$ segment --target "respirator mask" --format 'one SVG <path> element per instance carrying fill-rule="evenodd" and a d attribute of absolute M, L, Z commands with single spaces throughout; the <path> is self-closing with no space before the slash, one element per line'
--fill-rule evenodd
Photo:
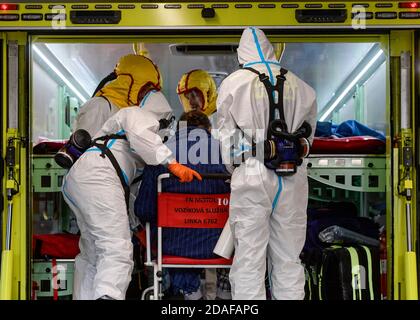
<path fill-rule="evenodd" d="M 92 142 L 91 136 L 87 131 L 83 129 L 79 129 L 74 132 L 70 137 L 68 142 L 55 154 L 54 159 L 57 164 L 63 168 L 70 169 L 79 157 L 91 146 Z"/>
<path fill-rule="evenodd" d="M 310 145 L 308 139 L 312 131 L 311 126 L 305 121 L 299 129 L 292 133 L 284 132 L 282 120 L 274 120 L 269 123 L 268 134 L 269 138 L 264 142 L 265 158 L 265 165 L 270 169 L 274 170 L 277 175 L 284 176 L 292 175 L 297 172 L 297 167 L 301 165 L 303 161 L 303 159 L 309 155 Z"/>
<path fill-rule="evenodd" d="M 309 155 L 310 145 L 308 139 L 313 131 L 310 125 L 305 120 L 297 131 L 290 133 L 285 120 L 283 96 L 284 96 L 284 84 L 286 80 L 286 75 L 288 71 L 284 68 L 280 68 L 280 73 L 276 77 L 276 83 L 272 84 L 268 76 L 250 67 L 244 67 L 243 70 L 248 70 L 258 75 L 259 79 L 264 85 L 267 92 L 267 96 L 269 100 L 269 119 L 267 133 L 267 138 L 264 142 L 264 163 L 267 168 L 274 170 L 277 175 L 282 176 L 287 176 L 295 174 L 298 166 L 302 164 L 304 158 Z"/>

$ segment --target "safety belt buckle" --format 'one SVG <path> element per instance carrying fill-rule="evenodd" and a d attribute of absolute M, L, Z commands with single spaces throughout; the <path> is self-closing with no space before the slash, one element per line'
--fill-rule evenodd
<path fill-rule="evenodd" d="M 265 74 L 263 73 L 259 75 L 259 78 L 261 82 L 263 82 L 269 79 L 269 77 Z"/>

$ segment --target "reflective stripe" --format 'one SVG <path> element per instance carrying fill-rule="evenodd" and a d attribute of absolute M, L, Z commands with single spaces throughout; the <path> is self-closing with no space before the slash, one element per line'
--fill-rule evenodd
<path fill-rule="evenodd" d="M 139 107 L 142 108 L 146 102 L 146 101 L 152 92 L 153 93 L 157 91 L 155 90 L 151 90 L 151 92 L 150 90 L 142 100 Z"/>
<path fill-rule="evenodd" d="M 355 249 L 351 247 L 345 247 L 345 249 L 349 252 L 351 261 L 352 284 L 353 292 L 353 300 L 356 300 L 356 289 L 354 286 L 354 279 L 357 278 L 359 290 L 359 300 L 361 300 L 362 296 L 361 287 L 360 266 L 358 256 L 356 249 Z"/>
<path fill-rule="evenodd" d="M 128 178 L 125 172 L 123 172 L 125 171 L 121 169 L 121 171 L 123 175 L 123 177 L 127 185 L 129 184 Z"/>
<path fill-rule="evenodd" d="M 257 50 L 261 60 L 262 61 L 266 60 L 264 59 L 264 55 L 263 55 L 261 47 L 258 40 L 258 37 L 257 37 L 255 28 L 251 28 L 253 34 L 255 45 L 256 43 Z"/>
<path fill-rule="evenodd" d="M 272 211 L 271 213 L 272 215 L 277 205 L 281 191 L 282 191 L 282 180 L 281 176 L 278 176 L 278 181 L 279 185 L 278 190 L 274 199 L 272 207 Z"/>
<path fill-rule="evenodd" d="M 324 257 L 322 257 L 322 260 L 321 267 L 320 271 L 318 275 L 318 290 L 319 300 L 323 300 L 322 295 L 322 287 L 323 269 Z"/>
<path fill-rule="evenodd" d="M 365 246 L 361 246 L 365 251 L 367 256 L 368 268 L 368 279 L 370 295 L 370 300 L 374 300 L 373 282 L 372 275 L 372 264 L 371 253 L 369 249 Z"/>
<path fill-rule="evenodd" d="M 312 283 L 310 274 L 306 267 L 304 269 L 305 275 L 305 279 L 308 284 L 309 295 L 308 300 L 312 300 Z"/>
<path fill-rule="evenodd" d="M 253 34 L 255 45 L 256 43 L 257 50 L 260 57 L 262 63 L 264 63 L 269 73 L 270 81 L 273 85 L 274 83 L 274 78 L 271 69 L 269 65 L 265 59 L 257 36 L 255 28 L 251 28 Z"/>
<path fill-rule="evenodd" d="M 108 146 L 107 144 L 108 149 L 112 149 L 111 148 L 116 141 L 118 139 L 112 139 L 109 144 Z M 119 131 L 115 134 L 118 135 L 123 135 L 125 132 L 123 129 Z"/>

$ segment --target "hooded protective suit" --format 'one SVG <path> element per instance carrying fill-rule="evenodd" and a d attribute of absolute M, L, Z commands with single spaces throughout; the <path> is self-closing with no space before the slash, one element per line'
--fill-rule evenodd
<path fill-rule="evenodd" d="M 98 132 L 106 121 L 121 108 L 138 105 L 143 102 L 145 97 L 153 90 L 157 91 L 161 90 L 162 79 L 159 71 L 157 67 L 151 60 L 146 57 L 138 55 L 130 54 L 121 58 L 114 71 L 118 75 L 116 79 L 109 83 L 103 88 L 91 99 L 82 106 L 73 124 L 73 132 L 78 129 L 85 129 L 93 136 Z"/>
<path fill-rule="evenodd" d="M 185 112 L 188 112 L 192 110 L 190 100 L 185 96 L 194 91 L 197 94 L 200 101 L 201 108 L 199 111 L 203 112 L 208 116 L 212 115 L 216 109 L 216 100 L 217 98 L 216 85 L 213 79 L 206 71 L 202 70 L 192 70 L 182 76 L 178 84 L 177 88 L 177 92 L 179 96 Z"/>
<path fill-rule="evenodd" d="M 235 253 L 230 275 L 233 299 L 266 299 L 264 282 L 266 270 L 266 257 L 268 264 L 268 273 L 273 299 L 304 299 L 304 271 L 299 258 L 305 239 L 308 189 L 306 161 L 299 167 L 297 173 L 291 176 L 281 177 L 255 158 L 250 158 L 234 170 L 231 181 L 230 215 L 229 220 L 234 239 Z M 236 128 L 252 130 L 254 135 L 257 129 L 263 129 L 265 136 L 256 136 L 256 143 L 266 139 L 267 126 L 269 119 L 269 102 L 266 89 L 255 73 L 245 70 L 238 70 L 225 79 L 220 86 L 217 102 L 218 126 L 222 149 L 222 155 L 225 163 L 230 163 L 231 147 L 229 139 Z M 317 110 L 315 91 L 289 70 L 284 86 L 284 107 L 285 119 L 291 133 L 297 130 L 306 119 L 315 130 Z M 255 28 L 246 28 L 243 33 L 238 48 L 238 62 L 245 67 L 249 66 L 270 77 L 270 81 L 274 84 L 280 68 L 272 46 L 262 31 Z M 313 135 L 308 139 L 312 142 Z"/>
<path fill-rule="evenodd" d="M 73 298 L 86 300 L 97 299 L 103 296 L 108 296 L 114 299 L 124 299 L 126 291 L 130 281 L 133 266 L 131 237 L 124 195 L 124 191 L 115 169 L 108 158 L 100 156 L 101 152 L 97 147 L 91 147 L 78 159 L 66 175 L 63 186 L 63 192 L 65 200 L 76 216 L 81 235 L 79 244 L 80 252 L 75 261 L 74 292 Z M 129 107 L 120 110 L 106 122 L 96 136 L 97 137 L 109 134 L 125 134 L 128 140 L 116 139 L 110 140 L 107 145 L 112 152 L 121 167 L 126 182 L 129 186 L 136 175 L 137 169 L 142 167 L 145 163 L 154 165 L 168 163 L 174 159 L 171 152 L 162 142 L 161 138 L 156 134 L 159 129 L 159 120 L 163 118 L 168 119 L 173 112 L 161 92 L 153 92 L 141 107 Z"/>

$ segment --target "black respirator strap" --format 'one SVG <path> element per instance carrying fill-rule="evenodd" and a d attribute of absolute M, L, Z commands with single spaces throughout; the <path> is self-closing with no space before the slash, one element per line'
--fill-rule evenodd
<path fill-rule="evenodd" d="M 258 77 L 261 73 L 258 71 L 250 67 L 244 67 L 241 69 L 250 71 L 258 75 Z"/>
<path fill-rule="evenodd" d="M 277 81 L 275 85 L 272 85 L 268 76 L 267 75 L 249 67 L 245 67 L 242 69 L 250 71 L 258 75 L 260 80 L 265 86 L 269 101 L 270 112 L 269 115 L 269 123 L 276 119 L 276 109 L 279 115 L 279 119 L 283 122 L 283 128 L 281 128 L 284 132 L 288 132 L 287 125 L 285 120 L 284 111 L 284 83 L 286 79 L 285 74 L 289 71 L 283 68 L 280 69 L 280 74 L 276 76 Z M 277 104 L 274 100 L 274 92 L 276 91 L 278 92 Z"/>
<path fill-rule="evenodd" d="M 127 140 L 126 135 L 121 135 L 111 134 L 113 135 L 108 135 L 97 138 L 93 141 L 93 146 L 97 147 L 102 151 L 101 156 L 107 156 L 116 171 L 119 178 L 124 191 L 125 200 L 127 209 L 127 214 L 129 214 L 129 206 L 130 192 L 130 188 L 124 178 L 123 172 L 118 162 L 115 157 L 111 151 L 107 146 L 108 141 L 112 139 L 122 139 Z M 97 140 L 103 140 L 103 143 L 98 143 Z"/>
<path fill-rule="evenodd" d="M 109 74 L 103 79 L 101 81 L 98 85 L 93 94 L 92 93 L 92 98 L 95 97 L 95 96 L 107 83 L 116 79 L 117 77 L 117 73 L 116 75 L 115 71 L 114 71 Z"/>
<path fill-rule="evenodd" d="M 286 123 L 284 113 L 284 83 L 286 79 L 285 76 L 288 70 L 281 68 L 280 74 L 276 76 L 277 81 L 275 85 L 272 85 L 269 79 L 269 77 L 264 75 L 264 77 L 260 76 L 260 81 L 263 82 L 267 92 L 269 100 L 270 112 L 269 123 L 277 119 L 276 114 L 277 112 L 282 124 L 280 129 L 284 132 L 288 132 L 287 124 Z M 277 99 L 277 103 L 274 99 L 274 92 L 278 93 Z"/>
<path fill-rule="evenodd" d="M 126 135 L 123 135 L 112 134 L 103 136 L 97 138 L 93 141 L 94 143 L 101 140 L 104 141 L 106 141 L 105 146 L 107 142 L 112 139 L 120 139 L 127 140 L 127 139 Z"/>
<path fill-rule="evenodd" d="M 274 98 L 272 93 L 271 96 L 272 100 L 273 98 L 273 102 L 272 106 L 270 103 L 270 113 L 271 117 L 270 121 L 274 120 L 275 118 L 275 110 L 278 110 L 280 117 L 280 121 L 281 119 L 284 123 L 285 127 L 284 131 L 288 132 L 287 127 L 287 126 L 284 114 L 284 87 L 285 79 L 286 81 L 285 74 L 289 71 L 281 67 L 280 72 L 280 74 L 276 76 L 277 80 L 275 87 L 278 93 L 278 99 L 277 103 L 274 103 Z"/>

